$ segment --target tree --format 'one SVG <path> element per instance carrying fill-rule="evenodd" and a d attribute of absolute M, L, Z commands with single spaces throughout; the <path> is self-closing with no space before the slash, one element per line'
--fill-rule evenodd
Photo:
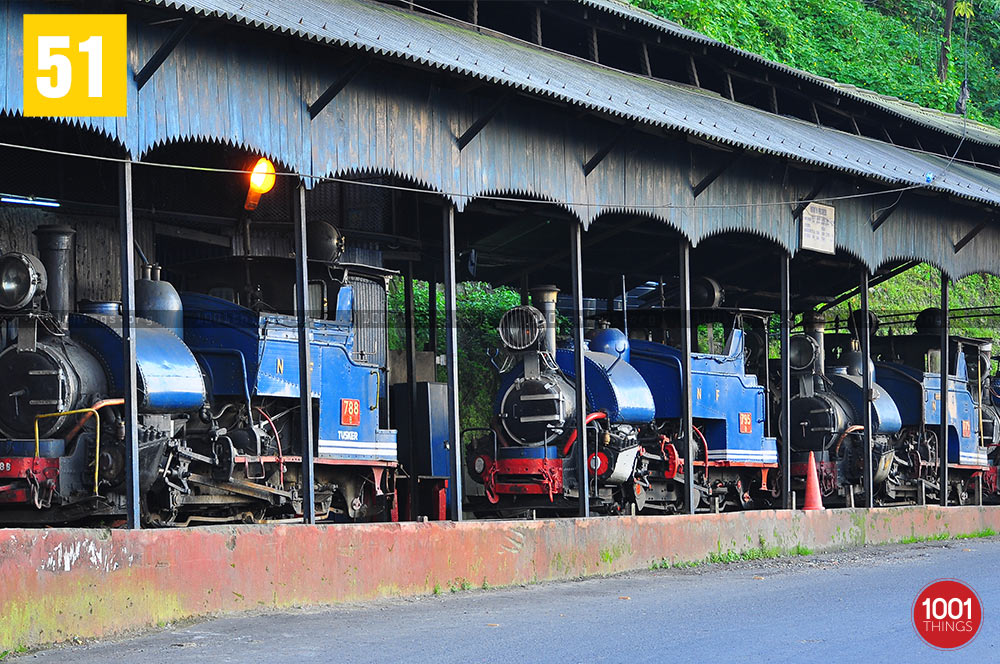
<path fill-rule="evenodd" d="M 947 80 L 951 42 L 951 36 L 954 20 L 956 0 L 944 0 L 944 24 L 938 62 L 938 77 L 941 83 L 945 83 Z"/>

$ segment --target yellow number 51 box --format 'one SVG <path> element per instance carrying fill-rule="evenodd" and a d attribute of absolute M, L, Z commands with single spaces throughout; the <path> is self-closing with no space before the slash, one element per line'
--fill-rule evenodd
<path fill-rule="evenodd" d="M 23 18 L 24 58 L 23 107 L 25 116 L 125 116 L 127 107 L 127 45 L 126 16 L 122 14 L 26 14 Z"/>

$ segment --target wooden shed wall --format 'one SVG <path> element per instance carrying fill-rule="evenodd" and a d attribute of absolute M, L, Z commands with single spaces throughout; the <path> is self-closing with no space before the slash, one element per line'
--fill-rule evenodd
<path fill-rule="evenodd" d="M 304 175 L 347 176 L 387 174 L 403 178 L 446 196 L 461 210 L 476 196 L 501 193 L 561 203 L 587 225 L 606 211 L 641 214 L 672 224 L 695 243 L 724 231 L 748 231 L 768 237 L 794 254 L 799 248 L 799 228 L 788 205 L 812 189 L 818 176 L 826 180 L 823 197 L 859 194 L 858 183 L 840 174 L 790 169 L 785 161 L 762 156 L 738 162 L 696 200 L 690 190 L 702 162 L 714 152 L 667 135 L 631 131 L 588 177 L 581 166 L 618 132 L 615 126 L 567 107 L 516 96 L 463 151 L 455 139 L 493 103 L 498 90 L 461 90 L 443 85 L 440 76 L 376 59 L 312 121 L 306 109 L 347 67 L 346 53 L 256 31 L 218 25 L 210 32 L 195 31 L 174 51 L 140 93 L 130 81 L 128 117 L 124 119 L 79 118 L 72 122 L 97 130 L 120 142 L 129 155 L 139 159 L 156 146 L 175 141 L 219 141 L 265 153 L 283 167 Z M 1000 229 L 993 223 L 959 254 L 953 244 L 991 212 L 977 205 L 906 193 L 893 216 L 877 233 L 869 229 L 873 213 L 892 202 L 893 195 L 837 201 L 837 244 L 873 269 L 892 259 L 909 258 L 933 262 L 955 278 L 977 271 L 999 272 Z M 43 7 L 38 1 L 0 1 L 0 67 L 6 86 L 0 94 L 1 111 L 20 113 L 20 14 Z M 131 22 L 128 60 L 133 71 L 144 64 L 173 28 Z"/>

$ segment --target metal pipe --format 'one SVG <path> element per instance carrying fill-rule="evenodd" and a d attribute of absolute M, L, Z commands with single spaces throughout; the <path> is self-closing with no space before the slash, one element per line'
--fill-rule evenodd
<path fill-rule="evenodd" d="M 98 489 L 100 458 L 100 417 L 96 408 L 83 408 L 66 411 L 36 415 L 34 419 L 34 429 L 35 459 L 39 458 L 39 453 L 40 441 L 38 423 L 40 419 L 85 413 L 94 416 L 96 420 L 95 441 L 94 484 L 93 494 L 98 496 Z"/>
<path fill-rule="evenodd" d="M 437 274 L 435 269 L 428 285 L 428 344 L 426 350 L 433 352 L 435 365 L 436 366 L 438 351 L 438 318 L 437 295 Z"/>
<path fill-rule="evenodd" d="M 791 422 L 790 405 L 791 393 L 790 336 L 792 316 L 790 300 L 790 257 L 788 253 L 782 252 L 779 265 L 780 279 L 780 309 L 779 313 L 780 323 L 780 418 L 778 429 L 781 440 L 781 481 L 782 507 L 789 510 L 792 506 L 791 461 Z"/>
<path fill-rule="evenodd" d="M 69 314 L 73 311 L 75 299 L 75 273 L 74 236 L 76 232 L 73 228 L 63 225 L 44 225 L 39 227 L 32 233 L 36 236 L 39 250 L 39 258 L 45 267 L 47 279 L 46 297 L 49 309 L 62 329 L 67 329 Z"/>
<path fill-rule="evenodd" d="M 941 330 L 940 341 L 941 345 L 940 356 L 940 432 L 939 436 L 940 478 L 940 505 L 948 506 L 949 482 L 948 453 L 949 409 L 949 367 L 950 363 L 949 312 L 949 295 L 948 290 L 949 280 L 942 269 L 941 274 Z"/>
<path fill-rule="evenodd" d="M 863 485 L 865 497 L 865 506 L 869 508 L 874 507 L 872 421 L 872 385 L 870 337 L 869 282 L 869 275 L 867 267 L 862 267 L 859 287 L 861 298 L 861 319 L 858 331 L 861 345 L 863 410 L 862 414 L 863 472 Z"/>
<path fill-rule="evenodd" d="M 582 263 L 582 224 L 573 220 L 570 225 L 569 233 L 570 247 L 572 292 L 573 298 L 574 345 L 575 385 L 576 391 L 576 410 L 578 422 L 582 422 L 587 413 L 584 335 Z M 590 496 L 588 476 L 589 472 L 588 463 L 587 428 L 578 424 L 580 445 L 578 477 L 579 495 L 579 513 L 581 517 L 590 517 Z"/>
<path fill-rule="evenodd" d="M 690 268 L 690 242 L 682 235 L 679 240 L 679 294 L 681 370 L 681 434 L 684 446 L 686 464 L 684 493 L 686 510 L 690 514 L 694 514 L 697 506 L 695 499 L 695 474 L 694 467 L 695 449 L 693 429 L 691 390 L 691 331 Z"/>
<path fill-rule="evenodd" d="M 315 503 L 314 460 L 314 430 L 312 401 L 310 345 L 308 331 L 312 325 L 307 311 L 308 288 L 307 223 L 306 213 L 305 186 L 304 182 L 299 182 L 293 192 L 293 216 L 295 223 L 295 250 L 296 284 L 295 292 L 298 341 L 300 414 L 302 481 L 302 500 L 303 522 L 309 524 L 316 524 Z"/>
<path fill-rule="evenodd" d="M 814 339 L 817 343 L 819 349 L 819 353 L 816 361 L 817 371 L 820 375 L 825 375 L 825 329 L 826 319 L 823 313 L 813 311 L 809 311 L 804 314 L 802 323 L 803 325 L 804 333 Z"/>
<path fill-rule="evenodd" d="M 409 406 L 406 410 L 407 414 L 406 428 L 412 438 L 415 428 L 415 409 L 417 401 L 416 368 L 416 344 L 414 282 L 413 263 L 408 260 L 404 280 L 405 347 L 406 351 L 405 363 L 407 374 L 407 390 L 409 402 Z M 410 480 L 410 492 L 411 512 L 414 516 L 420 514 L 418 501 L 417 478 L 414 473 Z M 412 440 L 405 448 L 403 461 L 407 469 L 412 471 L 414 467 L 413 460 L 413 445 Z"/>
<path fill-rule="evenodd" d="M 91 417 L 91 413 L 88 412 L 75 424 L 65 436 L 65 441 L 71 441 Z M 96 411 L 107 406 L 114 405 L 124 405 L 124 399 L 118 398 L 98 400 L 90 407 Z"/>
<path fill-rule="evenodd" d="M 545 331 L 544 350 L 554 357 L 556 352 L 556 336 L 558 324 L 556 305 L 559 289 L 552 285 L 536 286 L 530 290 L 533 304 L 542 311 L 546 324 Z"/>
<path fill-rule="evenodd" d="M 627 292 L 626 283 L 626 279 L 624 274 L 621 274 L 621 281 L 622 302 L 623 324 L 623 333 L 627 339 L 629 337 L 628 314 Z M 662 287 L 661 289 L 661 296 L 662 294 Z"/>
<path fill-rule="evenodd" d="M 580 430 L 577 426 L 570 434 L 561 451 L 562 456 L 567 456 L 578 437 Z M 584 421 L 584 427 L 599 419 L 607 419 L 607 413 L 599 411 L 587 415 Z"/>
<path fill-rule="evenodd" d="M 133 214 L 132 169 L 131 161 L 120 164 L 119 177 L 119 239 L 122 312 L 123 392 L 124 404 L 124 440 L 126 456 L 127 528 L 141 529 L 141 498 L 139 484 L 139 462 L 137 397 L 136 393 L 137 381 L 135 325 L 135 247 Z"/>
<path fill-rule="evenodd" d="M 446 204 L 443 210 L 444 281 L 445 301 L 446 365 L 448 389 L 448 440 L 451 446 L 450 467 L 450 479 L 449 483 L 451 516 L 454 521 L 463 521 L 462 501 L 463 497 L 462 454 L 460 432 L 460 416 L 458 386 L 458 350 L 457 329 L 456 262 L 454 205 Z"/>

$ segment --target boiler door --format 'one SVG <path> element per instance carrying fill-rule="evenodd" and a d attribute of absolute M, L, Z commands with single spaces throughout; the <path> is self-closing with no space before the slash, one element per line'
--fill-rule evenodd
<path fill-rule="evenodd" d="M 574 403 L 574 390 L 560 376 L 552 374 L 530 379 L 520 379 L 511 386 L 505 395 L 501 405 L 500 418 L 505 431 L 513 442 L 525 446 L 540 446 L 550 443 L 564 433 L 562 429 L 564 423 L 572 418 L 575 412 Z"/>
<path fill-rule="evenodd" d="M 796 451 L 822 451 L 835 440 L 836 436 L 852 424 L 852 417 L 846 402 L 833 394 L 817 394 L 810 397 L 796 397 L 791 400 L 790 407 L 792 433 L 791 438 L 791 448 Z"/>
<path fill-rule="evenodd" d="M 35 351 L 18 351 L 16 346 L 8 347 L 0 356 L 0 376 L 4 377 L 4 389 L 0 396 L 0 430 L 5 435 L 16 438 L 33 438 L 35 417 L 42 414 L 53 413 L 91 405 L 92 401 L 106 390 L 105 376 L 98 362 L 91 355 L 67 338 L 56 342 L 38 342 Z M 40 437 L 50 437 L 70 422 L 67 416 L 38 419 Z"/>

